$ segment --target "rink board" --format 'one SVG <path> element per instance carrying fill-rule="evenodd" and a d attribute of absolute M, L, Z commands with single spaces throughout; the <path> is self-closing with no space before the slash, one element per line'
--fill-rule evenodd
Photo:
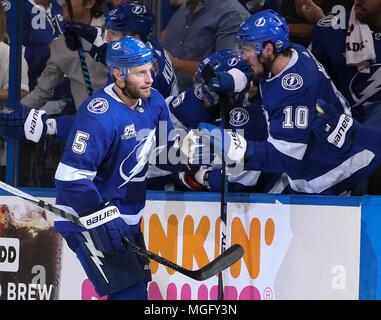
<path fill-rule="evenodd" d="M 227 230 L 227 246 L 237 242 L 245 248 L 244 257 L 224 272 L 225 298 L 230 300 L 261 299 L 381 299 L 380 279 L 381 243 L 381 218 L 378 212 L 381 207 L 381 197 L 342 197 L 229 194 Z M 59 299 L 105 299 L 96 294 L 75 256 L 58 235 L 51 230 L 54 216 L 15 197 L 0 193 L 1 218 L 0 231 L 0 299 L 10 300 Z M 188 269 L 198 269 L 212 260 L 220 253 L 220 193 L 153 192 L 149 190 L 142 228 L 148 249 Z M 150 300 L 217 300 L 217 276 L 202 282 L 195 281 L 154 262 L 151 262 L 152 278 L 148 290 Z M 23 189 L 44 200 L 54 204 L 55 191 L 48 189 L 30 189 Z M 17 217 L 11 222 L 9 216 Z"/>

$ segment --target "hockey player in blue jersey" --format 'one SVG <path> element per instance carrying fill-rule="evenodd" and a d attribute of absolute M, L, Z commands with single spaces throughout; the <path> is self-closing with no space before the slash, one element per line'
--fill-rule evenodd
<path fill-rule="evenodd" d="M 334 85 L 323 67 L 305 47 L 290 43 L 288 27 L 283 17 L 269 9 L 255 14 L 242 24 L 236 36 L 242 48 L 243 57 L 250 65 L 256 78 L 259 79 L 262 101 L 268 124 L 268 139 L 264 142 L 247 141 L 241 136 L 228 133 L 213 136 L 211 131 L 217 128 L 207 124 L 200 124 L 201 138 L 209 139 L 215 150 L 220 151 L 222 147 L 221 137 L 224 138 L 224 155 L 230 161 L 245 159 L 245 169 L 287 173 L 291 193 L 339 195 L 350 190 L 353 185 L 369 175 L 380 162 L 380 158 L 370 150 L 356 145 L 345 151 L 320 142 L 311 133 L 310 123 L 316 116 L 315 104 L 318 98 L 323 99 L 334 106 L 340 111 L 350 113 L 348 103 Z"/>
<path fill-rule="evenodd" d="M 26 0 L 21 0 L 21 7 L 23 11 L 22 30 L 22 43 L 25 48 L 25 58 L 28 64 L 29 89 L 32 91 L 36 84 L 39 76 L 43 70 L 50 55 L 50 45 L 52 41 L 63 33 L 63 14 L 61 6 L 55 1 L 47 0 L 30 1 Z M 16 5 L 16 2 L 8 0 L 1 1 L 7 15 L 7 21 L 8 33 L 10 32 L 11 22 L 10 10 L 12 5 Z"/>
<path fill-rule="evenodd" d="M 228 100 L 229 110 L 229 129 L 241 131 L 246 139 L 256 141 L 262 141 L 267 139 L 267 129 L 266 120 L 264 116 L 259 95 L 255 93 L 256 86 L 250 82 L 252 72 L 247 62 L 238 57 L 233 49 L 222 49 L 211 54 L 202 61 L 194 78 L 194 86 L 183 92 L 178 97 L 170 97 L 166 99 L 169 109 L 171 118 L 175 126 L 186 130 L 198 127 L 201 122 L 223 126 L 218 104 L 220 97 L 206 85 L 201 73 L 206 65 L 210 65 L 215 73 L 223 74 L 222 88 Z M 229 192 L 282 192 L 284 187 L 280 188 L 281 183 L 280 174 L 265 173 L 255 170 L 246 170 L 235 173 L 228 170 Z M 196 171 L 175 173 L 181 182 L 180 186 L 185 185 L 187 189 L 202 191 L 200 190 L 220 191 L 222 184 L 221 169 L 214 169 L 206 164 Z"/>
<path fill-rule="evenodd" d="M 381 3 L 376 0 L 355 0 L 352 11 L 347 13 L 344 21 L 338 20 L 339 16 L 329 16 L 319 21 L 312 32 L 310 50 L 318 60 L 322 63 L 335 84 L 350 104 L 353 115 L 357 120 L 371 126 L 381 127 L 381 115 L 380 111 L 381 105 Z"/>
<path fill-rule="evenodd" d="M 143 41 L 154 50 L 155 71 L 153 87 L 159 91 L 165 97 L 178 95 L 178 89 L 176 77 L 173 68 L 172 63 L 166 52 L 152 33 L 155 21 L 155 17 L 151 11 L 143 5 L 137 2 L 127 2 L 119 5 L 114 8 L 106 15 L 104 30 L 80 23 L 72 23 L 68 24 L 65 32 L 66 42 L 69 49 L 73 50 L 77 50 L 77 36 L 82 37 L 94 45 L 88 49 L 90 54 L 96 61 L 105 62 L 107 42 L 118 40 L 123 36 L 128 35 L 137 37 Z"/>
<path fill-rule="evenodd" d="M 62 219 L 55 221 L 55 230 L 61 233 L 70 247 L 77 255 L 99 295 L 108 295 L 108 299 L 147 299 L 147 283 L 151 278 L 148 260 L 124 248 L 121 243 L 122 236 L 144 247 L 144 239 L 139 227 L 145 204 L 145 191 L 149 157 L 156 146 L 156 138 L 159 121 L 164 121 L 167 125 L 168 135 L 173 128 L 164 98 L 152 87 L 152 74 L 153 51 L 141 41 L 134 37 L 127 36 L 118 41 L 110 42 L 107 54 L 107 64 L 114 79 L 114 83 L 107 86 L 88 98 L 79 108 L 60 163 L 57 169 L 55 179 L 57 190 L 57 205 L 88 221 L 106 212 L 114 212 L 109 218 L 94 224 L 89 231 Z"/>

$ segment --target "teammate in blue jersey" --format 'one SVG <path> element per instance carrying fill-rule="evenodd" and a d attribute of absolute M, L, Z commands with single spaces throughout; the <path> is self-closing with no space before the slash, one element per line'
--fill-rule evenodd
<path fill-rule="evenodd" d="M 220 98 L 212 89 L 205 85 L 202 75 L 202 71 L 206 65 L 210 65 L 215 73 L 225 74 L 225 78 L 221 82 L 228 103 L 229 113 L 229 129 L 241 131 L 246 139 L 256 141 L 262 141 L 267 139 L 267 124 L 261 106 L 261 100 L 256 91 L 257 87 L 250 82 L 251 76 L 251 69 L 245 60 L 240 59 L 232 49 L 222 49 L 211 54 L 201 62 L 194 78 L 194 86 L 183 92 L 178 97 L 170 97 L 166 99 L 174 126 L 185 130 L 196 128 L 203 122 L 223 126 L 218 103 Z M 284 189 L 280 188 L 280 174 L 268 174 L 255 170 L 247 170 L 235 173 L 228 169 L 229 192 L 280 192 Z M 221 169 L 214 169 L 210 166 L 202 166 L 199 170 L 192 172 L 182 172 L 177 174 L 181 182 L 180 186 L 185 185 L 188 189 L 200 191 L 201 190 L 220 191 L 222 184 Z"/>
<path fill-rule="evenodd" d="M 325 68 L 340 92 L 344 95 L 352 108 L 353 116 L 359 121 L 371 126 L 381 127 L 381 12 L 381 3 L 376 0 L 355 0 L 352 11 L 347 13 L 344 21 L 338 20 L 339 16 L 329 16 L 319 21 L 312 32 L 310 50 Z M 351 61 L 351 55 L 360 55 L 363 59 Z M 370 57 L 365 54 L 367 50 L 373 51 L 375 55 Z"/>
<path fill-rule="evenodd" d="M 34 1 L 22 0 L 21 7 L 23 11 L 22 30 L 22 43 L 25 48 L 25 58 L 28 64 L 29 89 L 32 91 L 36 84 L 39 76 L 44 69 L 47 61 L 50 56 L 50 45 L 53 40 L 63 34 L 63 16 L 62 7 L 56 1 L 46 0 L 38 0 Z M 11 23 L 10 10 L 12 5 L 15 5 L 15 2 L 8 0 L 2 0 L 2 4 L 7 15 L 7 22 L 8 32 L 10 32 Z"/>
<path fill-rule="evenodd" d="M 224 137 L 224 155 L 230 161 L 245 159 L 245 168 L 270 172 L 285 172 L 288 176 L 291 193 L 339 195 L 350 190 L 353 185 L 369 175 L 380 162 L 380 158 L 370 150 L 354 144 L 347 151 L 317 140 L 311 133 L 310 123 L 316 116 L 315 104 L 318 98 L 323 99 L 334 106 L 340 111 L 350 113 L 348 103 L 334 85 L 323 67 L 305 47 L 290 43 L 288 27 L 283 17 L 269 9 L 255 14 L 242 24 L 237 34 L 238 40 L 242 48 L 243 57 L 250 65 L 256 78 L 259 79 L 262 102 L 268 124 L 268 139 L 264 142 L 245 141 L 244 137 L 227 133 L 219 136 Z M 220 151 L 222 147 L 221 138 L 212 136 L 211 132 L 212 126 L 200 124 L 201 138 L 209 139 L 215 150 Z"/>
<path fill-rule="evenodd" d="M 62 234 L 71 249 L 76 253 L 98 294 L 102 296 L 107 294 L 109 299 L 147 299 L 147 283 L 151 278 L 148 260 L 124 248 L 121 243 L 122 237 L 126 237 L 132 242 L 144 247 L 144 239 L 139 227 L 145 204 L 145 192 L 148 161 L 155 149 L 160 121 L 166 123 L 168 140 L 173 127 L 164 98 L 155 89 L 151 88 L 152 82 L 153 51 L 141 41 L 134 37 L 127 36 L 119 40 L 110 43 L 107 52 L 107 64 L 113 77 L 114 82 L 87 99 L 79 108 L 60 163 L 57 169 L 55 179 L 57 190 L 57 205 L 77 215 L 85 221 L 92 221 L 88 231 L 60 218 L 55 221 L 54 229 Z M 102 215 L 107 212 L 112 212 L 108 219 L 97 222 L 92 218 Z"/>
<path fill-rule="evenodd" d="M 172 95 L 178 95 L 178 90 L 177 81 L 170 58 L 157 39 L 152 33 L 155 21 L 155 17 L 151 11 L 143 5 L 138 2 L 127 2 L 114 7 L 106 16 L 104 29 L 97 28 L 79 23 L 70 23 L 65 33 L 66 41 L 68 48 L 72 50 L 76 50 L 76 40 L 78 36 L 82 37 L 94 45 L 90 48 L 88 48 L 89 52 L 96 61 L 105 62 L 107 42 L 118 40 L 123 36 L 128 35 L 137 37 L 143 41 L 152 48 L 154 53 L 155 69 L 153 87 L 156 89 L 165 97 Z M 109 79 L 111 83 L 113 79 Z"/>

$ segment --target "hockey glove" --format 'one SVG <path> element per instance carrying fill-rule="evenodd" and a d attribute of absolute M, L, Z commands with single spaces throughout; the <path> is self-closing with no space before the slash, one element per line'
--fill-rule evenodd
<path fill-rule="evenodd" d="M 314 134 L 318 137 L 334 145 L 338 148 L 345 152 L 350 148 L 351 144 L 352 137 L 356 129 L 356 123 L 351 115 L 344 113 L 340 113 L 338 109 L 334 105 L 328 104 L 324 101 L 318 98 L 317 102 L 316 107 L 318 115 L 311 123 L 311 128 Z"/>
<path fill-rule="evenodd" d="M 199 127 L 200 131 L 201 140 L 204 141 L 203 146 L 207 146 L 209 144 L 205 141 L 209 141 L 210 145 L 209 151 L 217 154 L 221 159 L 221 155 L 224 155 L 225 161 L 228 163 L 232 163 L 243 160 L 244 157 L 247 156 L 246 151 L 250 149 L 251 152 L 251 148 L 248 149 L 248 143 L 245 138 L 235 132 L 229 131 L 217 126 L 211 124 L 205 123 L 200 123 Z M 203 156 L 208 151 L 206 147 L 205 150 L 200 152 Z"/>
<path fill-rule="evenodd" d="M 203 95 L 210 105 L 217 105 L 219 102 L 219 98 L 218 94 L 211 89 L 210 88 L 210 87 L 204 84 L 201 85 L 201 90 Z"/>
<path fill-rule="evenodd" d="M 54 119 L 48 119 L 45 111 L 30 108 L 21 104 L 15 104 L 15 105 L 0 108 L 0 135 L 6 139 L 24 139 L 39 143 L 45 138 L 46 134 L 55 134 L 56 128 L 56 123 Z"/>
<path fill-rule="evenodd" d="M 82 48 L 90 54 L 95 61 L 101 62 L 105 64 L 106 60 L 107 42 L 103 38 L 102 33 L 102 29 L 99 27 L 94 27 L 88 24 L 78 23 L 72 22 L 66 24 L 64 34 L 65 38 L 65 42 L 68 49 L 75 51 L 79 49 L 81 45 L 79 38 L 80 36 L 92 45 Z"/>
<path fill-rule="evenodd" d="M 135 239 L 130 226 L 120 217 L 119 209 L 109 201 L 107 201 L 98 206 L 95 210 L 91 210 L 80 213 L 80 221 L 89 231 L 90 235 L 97 250 L 107 252 L 124 253 L 129 250 L 122 245 L 122 238 L 127 237 L 129 241 L 134 243 Z"/>
<path fill-rule="evenodd" d="M 221 159 L 223 153 L 226 164 L 233 164 L 242 161 L 244 158 L 252 156 L 254 151 L 254 143 L 247 140 L 236 132 L 229 131 L 217 126 L 207 123 L 200 123 L 199 129 L 191 130 L 184 139 L 181 148 L 182 152 L 188 157 L 190 163 L 195 164 L 211 164 L 215 167 L 218 166 L 218 162 L 214 162 L 216 156 Z"/>
<path fill-rule="evenodd" d="M 181 186 L 193 191 L 204 191 L 209 190 L 208 173 L 213 169 L 210 167 L 206 166 L 202 166 L 197 169 L 186 172 L 180 172 L 174 173 L 178 176 L 175 179 Z"/>
<path fill-rule="evenodd" d="M 242 91 L 246 88 L 249 81 L 248 77 L 239 69 L 233 68 L 226 72 L 217 72 L 215 77 L 210 79 L 207 84 L 211 89 L 217 92 L 232 92 L 237 93 Z"/>

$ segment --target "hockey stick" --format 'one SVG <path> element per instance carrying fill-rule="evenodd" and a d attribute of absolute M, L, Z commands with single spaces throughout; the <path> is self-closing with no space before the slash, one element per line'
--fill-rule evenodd
<path fill-rule="evenodd" d="M 239 244 L 234 244 L 222 254 L 203 267 L 197 270 L 191 270 L 184 268 L 177 264 L 143 248 L 131 242 L 125 237 L 122 240 L 123 246 L 138 254 L 148 258 L 187 276 L 195 280 L 202 281 L 212 277 L 229 267 L 243 256 L 244 250 Z M 0 182 L 0 188 L 23 199 L 32 203 L 46 210 L 71 221 L 76 224 L 83 227 L 79 220 L 79 218 L 63 210 L 32 196 L 31 195 L 20 190 L 1 181 Z"/>
<path fill-rule="evenodd" d="M 80 221 L 79 218 L 56 207 L 39 199 L 12 186 L 1 181 L 0 182 L 0 188 L 25 200 L 31 202 L 40 207 L 46 210 L 64 218 L 82 227 L 84 227 Z"/>
<path fill-rule="evenodd" d="M 220 217 L 221 221 L 220 226 L 221 244 L 220 253 L 224 254 L 226 247 L 226 233 L 227 211 L 228 182 L 228 178 L 226 172 L 226 165 L 223 153 L 222 156 L 222 179 L 220 209 Z M 227 129 L 229 125 L 229 111 L 228 98 L 224 94 L 220 93 L 219 96 L 219 109 L 220 115 L 224 122 L 224 129 Z M 216 76 L 214 71 L 210 64 L 206 64 L 202 71 L 202 75 L 203 79 L 207 82 L 212 78 Z M 223 300 L 224 298 L 223 276 L 221 271 L 218 275 L 218 300 Z"/>
<path fill-rule="evenodd" d="M 78 52 L 82 70 L 89 97 L 93 94 L 93 88 L 91 83 L 89 71 L 87 66 L 83 49 L 80 40 L 79 41 L 79 45 Z M 74 22 L 74 16 L 72 7 L 71 2 L 71 0 L 65 0 L 69 16 L 69 20 L 70 22 Z"/>

